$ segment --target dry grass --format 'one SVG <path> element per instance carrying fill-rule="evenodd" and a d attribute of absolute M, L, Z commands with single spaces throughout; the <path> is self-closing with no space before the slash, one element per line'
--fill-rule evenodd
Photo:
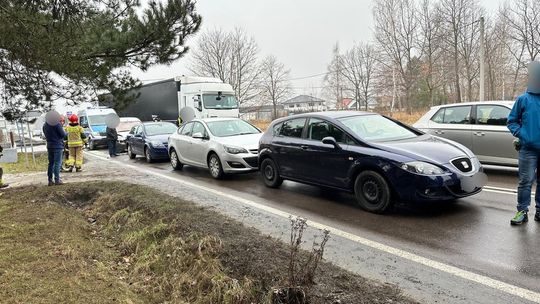
<path fill-rule="evenodd" d="M 3 169 L 5 174 L 14 174 L 19 173 L 34 172 L 45 171 L 47 170 L 48 158 L 47 153 L 36 153 L 35 156 L 36 160 L 36 164 L 34 165 L 31 153 L 27 153 L 28 159 L 28 166 L 26 160 L 26 155 L 23 153 L 18 153 L 18 163 L 10 163 L 0 164 Z"/>
<path fill-rule="evenodd" d="M 271 292 L 287 280 L 290 252 L 288 246 L 215 212 L 141 186 L 115 182 L 86 182 L 54 187 L 31 187 L 7 190 L 0 198 L 0 299 L 7 303 L 60 303 L 68 299 L 74 303 L 189 303 L 202 304 L 225 303 L 235 304 L 272 303 Z M 315 271 L 314 285 L 305 291 L 308 302 L 313 304 L 332 303 L 412 303 L 394 287 L 369 281 L 322 261 Z M 309 254 L 301 250 L 294 252 L 299 265 L 310 265 Z"/>

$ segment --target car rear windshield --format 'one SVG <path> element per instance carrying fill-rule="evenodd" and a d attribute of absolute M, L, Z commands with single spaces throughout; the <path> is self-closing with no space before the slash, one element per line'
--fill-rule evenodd
<path fill-rule="evenodd" d="M 118 132 L 123 132 L 130 131 L 131 129 L 141 123 L 139 122 L 141 121 L 137 121 L 133 120 L 135 121 L 128 121 L 120 122 L 120 123 L 117 128 L 116 128 Z"/>
<path fill-rule="evenodd" d="M 229 120 L 215 121 L 207 122 L 210 131 L 214 136 L 221 137 L 233 136 L 238 135 L 257 134 L 261 132 L 256 128 L 250 124 L 240 119 L 237 120 Z"/>
<path fill-rule="evenodd" d="M 157 135 L 170 134 L 174 133 L 177 129 L 176 125 L 172 123 L 162 122 L 163 123 L 158 123 L 146 124 L 145 127 L 146 134 L 149 136 Z"/>
<path fill-rule="evenodd" d="M 365 115 L 346 117 L 338 119 L 346 126 L 354 132 L 357 136 L 366 141 L 371 142 L 379 142 L 399 140 L 413 138 L 419 136 L 416 133 L 383 116 L 374 114 L 375 115 Z"/>

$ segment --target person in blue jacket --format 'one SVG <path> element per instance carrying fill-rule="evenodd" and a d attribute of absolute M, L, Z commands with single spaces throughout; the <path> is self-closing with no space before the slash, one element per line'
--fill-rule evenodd
<path fill-rule="evenodd" d="M 539 167 L 540 163 L 540 62 L 535 61 L 529 64 L 528 86 L 526 92 L 518 97 L 509 115 L 507 124 L 508 128 L 515 137 L 519 139 L 518 150 L 519 148 L 519 178 L 517 204 L 517 213 L 511 220 L 511 225 L 519 225 L 528 222 L 528 213 L 531 200 L 531 191 L 532 185 L 540 173 Z M 540 184 L 537 184 L 535 200 L 536 204 L 535 209 L 535 221 L 540 221 Z"/>
<path fill-rule="evenodd" d="M 46 122 L 43 127 L 43 132 L 47 141 L 48 161 L 48 185 L 51 186 L 64 184 L 60 178 L 60 172 L 62 163 L 64 146 L 64 141 L 66 134 L 61 122 L 61 115 L 54 111 L 52 111 L 46 114 Z"/>

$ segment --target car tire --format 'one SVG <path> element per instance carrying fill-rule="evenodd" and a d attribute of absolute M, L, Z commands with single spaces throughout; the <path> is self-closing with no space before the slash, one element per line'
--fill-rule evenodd
<path fill-rule="evenodd" d="M 91 150 L 96 150 L 96 146 L 93 140 L 89 140 L 88 144 L 88 148 Z"/>
<path fill-rule="evenodd" d="M 172 148 L 170 152 L 170 161 L 171 165 L 174 170 L 180 170 L 183 168 L 183 164 L 180 161 L 178 157 L 178 155 L 174 148 Z"/>
<path fill-rule="evenodd" d="M 127 152 L 128 156 L 130 159 L 134 159 L 136 158 L 136 154 L 134 154 L 130 145 L 127 145 Z"/>
<path fill-rule="evenodd" d="M 278 188 L 283 182 L 283 180 L 279 174 L 279 172 L 275 163 L 271 158 L 267 158 L 262 161 L 260 168 L 260 171 L 266 186 L 272 188 Z"/>
<path fill-rule="evenodd" d="M 145 147 L 144 151 L 145 157 L 147 163 L 152 163 L 155 161 L 152 158 L 148 147 Z"/>
<path fill-rule="evenodd" d="M 391 191 L 387 182 L 383 176 L 377 172 L 368 170 L 360 173 L 355 180 L 354 190 L 357 201 L 361 208 L 367 211 L 380 214 L 388 212 L 392 208 Z"/>
<path fill-rule="evenodd" d="M 208 166 L 211 176 L 215 179 L 221 179 L 224 177 L 224 173 L 222 165 L 220 160 L 217 154 L 213 153 L 209 156 L 208 161 Z"/>

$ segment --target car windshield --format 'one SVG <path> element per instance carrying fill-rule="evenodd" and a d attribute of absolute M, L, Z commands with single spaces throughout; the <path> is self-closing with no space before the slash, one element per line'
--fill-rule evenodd
<path fill-rule="evenodd" d="M 117 128 L 116 128 L 118 132 L 126 132 L 130 131 L 133 127 L 141 123 L 139 122 L 141 121 L 126 121 L 124 122 L 120 122 L 120 123 Z"/>
<path fill-rule="evenodd" d="M 407 139 L 417 137 L 418 135 L 412 131 L 398 124 L 391 120 L 380 115 L 361 115 L 359 116 L 355 116 L 338 119 L 358 136 L 362 139 L 369 142 L 379 142 L 399 140 Z"/>
<path fill-rule="evenodd" d="M 90 125 L 104 125 L 106 124 L 105 119 L 106 119 L 106 115 L 91 115 L 89 116 L 88 117 L 88 121 Z"/>
<path fill-rule="evenodd" d="M 217 94 L 205 94 L 203 95 L 203 99 L 204 107 L 208 109 L 234 109 L 238 108 L 238 103 L 236 99 L 233 95 L 224 95 L 226 94 L 221 95 L 216 93 Z"/>
<path fill-rule="evenodd" d="M 162 122 L 160 123 L 156 123 L 146 124 L 145 127 L 146 134 L 149 136 L 158 135 L 170 134 L 174 133 L 177 129 L 177 127 L 175 124 L 166 122 Z"/>
<path fill-rule="evenodd" d="M 240 119 L 236 120 L 231 120 L 215 121 L 207 122 L 210 131 L 214 136 L 221 137 L 233 136 L 238 135 L 255 134 L 259 134 L 260 132 L 259 130 L 250 124 Z"/>

